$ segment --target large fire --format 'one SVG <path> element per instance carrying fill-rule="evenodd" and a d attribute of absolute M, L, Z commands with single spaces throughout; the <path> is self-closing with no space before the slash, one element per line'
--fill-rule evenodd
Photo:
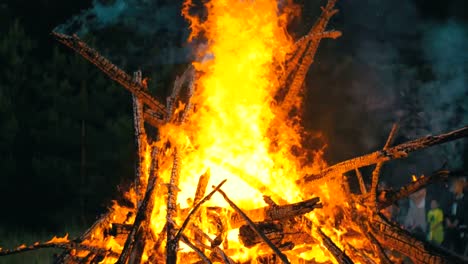
<path fill-rule="evenodd" d="M 301 146 L 301 129 L 289 113 L 291 109 L 283 107 L 275 101 L 275 95 L 281 92 L 281 82 L 294 42 L 287 32 L 288 19 L 293 15 L 293 4 L 284 2 L 282 6 L 275 0 L 238 1 L 212 0 L 205 4 L 206 18 L 191 14 L 192 1 L 188 0 L 184 3 L 183 14 L 190 23 L 192 31 L 190 39 L 200 41 L 197 58 L 192 64 L 195 70 L 194 93 L 190 99 L 191 109 L 182 121 L 176 117 L 159 128 L 159 141 L 150 146 L 145 140 L 140 150 L 143 157 L 141 181 L 148 181 L 152 149 L 156 148 L 161 151 L 158 172 L 160 182 L 170 184 L 175 162 L 178 170 L 177 211 L 174 226 L 180 226 L 192 204 L 200 176 L 206 173 L 210 175 L 208 186 L 214 186 L 227 179 L 222 188 L 244 211 L 265 207 L 264 195 L 270 196 L 278 204 L 299 202 L 320 195 L 324 206 L 322 212 L 309 213 L 305 216 L 311 223 L 322 224 L 331 215 L 336 214 L 335 204 L 342 204 L 340 185 L 331 190 L 326 183 L 305 191 L 295 182 L 305 174 L 319 171 L 325 164 L 320 155 L 321 149 L 314 151 L 313 158 L 306 164 L 301 162 L 303 154 L 293 154 L 293 149 Z M 228 242 L 220 245 L 229 255 L 232 260 L 244 262 L 272 252 L 258 246 L 247 248 L 238 240 L 239 228 L 226 227 L 229 231 L 225 238 Z M 157 186 L 165 190 L 155 197 L 150 224 L 151 232 L 156 236 L 164 235 L 166 219 L 173 216 L 167 215 L 167 187 Z M 319 262 L 336 261 L 321 245 L 321 238 L 316 236 L 317 244 L 301 245 L 300 240 L 296 246 L 297 252 L 291 252 L 297 259 L 314 260 Z M 229 226 L 230 207 L 220 194 L 215 194 L 205 206 L 223 209 L 220 215 Z M 201 230 L 215 238 L 216 228 L 205 209 L 196 224 Z M 146 244 L 143 261 L 155 261 L 150 255 L 164 255 L 165 240 L 159 246 L 152 242 Z M 334 239 L 346 232 L 344 227 L 336 229 L 332 224 L 326 224 L 324 231 Z M 115 222 L 123 222 L 129 211 L 116 205 L 112 213 Z M 106 246 L 118 251 L 123 250 L 122 242 L 110 237 Z M 115 263 L 117 256 L 107 256 L 102 263 Z M 187 102 L 174 106 L 176 113 L 185 109 Z M 299 107 L 302 98 L 295 94 L 294 106 Z M 191 250 L 180 245 L 179 255 Z M 180 256 L 184 263 L 198 259 L 186 260 L 187 254 Z M 130 199 L 136 200 L 138 195 L 130 191 Z M 305 230 L 314 236 L 312 230 Z M 333 191 L 333 200 L 329 195 Z"/>
<path fill-rule="evenodd" d="M 382 210 L 437 179 L 445 179 L 450 173 L 444 169 L 431 176 L 418 178 L 398 192 L 377 192 L 379 172 L 383 162 L 407 156 L 409 152 L 468 136 L 467 127 L 434 137 L 425 137 L 389 148 L 397 130 L 395 125 L 383 150 L 327 167 L 321 155 L 325 144 L 315 149 L 302 146 L 306 135 L 300 125 L 301 91 L 307 71 L 312 63 L 321 38 L 338 38 L 340 32 L 326 29 L 329 19 L 338 11 L 334 9 L 335 0 L 329 0 L 311 31 L 301 39 L 294 41 L 287 31 L 289 19 L 297 14 L 297 8 L 291 1 L 263 0 L 211 0 L 200 7 L 190 0 L 186 0 L 181 11 L 189 22 L 192 33 L 189 40 L 197 44 L 196 60 L 176 82 L 166 108 L 149 94 L 138 73 L 132 78 L 89 47 L 77 37 L 53 32 L 58 40 L 75 50 L 133 93 L 134 101 L 135 126 L 140 160 L 135 184 L 123 195 L 128 203 L 116 203 L 77 241 L 66 238 L 55 238 L 45 243 L 5 251 L 0 248 L 0 256 L 43 247 L 58 246 L 69 250 L 59 258 L 59 263 L 177 263 L 223 262 L 228 263 L 309 263 L 390 263 L 390 257 L 381 245 L 395 249 L 418 263 L 462 263 L 460 258 L 426 245 L 386 219 Z M 377 164 L 372 174 L 371 188 L 368 192 L 358 168 Z M 355 170 L 362 194 L 352 193 L 344 173 Z M 144 121 L 158 128 L 157 136 L 145 134 Z M 182 90 L 183 81 L 188 82 Z"/>
<path fill-rule="evenodd" d="M 274 96 L 280 88 L 279 81 L 287 54 L 291 49 L 293 42 L 286 29 L 288 13 L 280 12 L 277 0 L 235 1 L 213 0 L 206 4 L 207 16 L 203 22 L 190 14 L 191 1 L 185 2 L 184 15 L 190 20 L 193 31 L 191 37 L 205 40 L 204 48 L 199 50 L 198 59 L 193 65 L 197 73 L 195 84 L 195 94 L 191 97 L 197 110 L 190 113 L 185 122 L 171 122 L 160 129 L 161 145 L 170 142 L 172 149 L 176 148 L 180 164 L 180 170 L 178 202 L 181 209 L 191 207 L 190 201 L 195 193 L 199 176 L 209 170 L 211 176 L 208 186 L 216 185 L 223 180 L 228 179 L 222 188 L 239 206 L 246 210 L 268 206 L 264 202 L 263 195 L 270 195 L 278 202 L 287 203 L 297 202 L 309 198 L 295 182 L 302 175 L 311 170 L 313 166 L 303 167 L 291 153 L 292 144 L 300 144 L 300 131 L 287 118 L 289 114 L 275 103 Z M 235 260 L 247 260 L 256 255 L 257 248 L 251 249 L 249 253 L 237 240 L 236 229 L 229 233 L 229 248 L 240 250 L 237 254 L 230 255 Z M 165 197 L 158 197 L 152 219 L 154 231 L 159 233 L 165 220 Z M 160 172 L 165 182 L 169 182 L 172 169 L 172 161 L 161 165 Z M 220 195 L 215 195 L 207 205 L 228 208 L 229 206 Z M 209 232 L 208 222 L 200 224 Z M 322 163 L 318 155 L 313 165 Z M 279 135 L 272 135 L 272 125 Z M 273 139 L 276 147 L 272 147 Z"/>

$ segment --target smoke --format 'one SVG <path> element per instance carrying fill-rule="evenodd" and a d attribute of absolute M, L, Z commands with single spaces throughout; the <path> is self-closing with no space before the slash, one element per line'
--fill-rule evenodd
<path fill-rule="evenodd" d="M 189 63 L 190 59 L 190 47 L 185 44 L 188 33 L 187 25 L 180 14 L 182 1 L 142 0 L 93 0 L 91 8 L 83 11 L 57 27 L 53 30 L 67 34 L 76 34 L 81 37 L 93 36 L 96 48 L 101 51 L 105 51 L 105 55 L 120 65 L 134 70 L 138 68 L 148 72 L 159 72 L 158 81 L 174 77 L 169 73 L 174 65 Z"/>
<path fill-rule="evenodd" d="M 98 30 L 118 25 L 123 26 L 136 32 L 143 34 L 153 34 L 163 29 L 173 32 L 185 31 L 182 24 L 181 26 L 180 12 L 181 1 L 159 1 L 137 0 L 117 0 L 111 1 L 97 0 L 93 0 L 92 7 L 71 18 L 65 23 L 57 27 L 56 30 L 65 33 L 75 33 L 82 35 Z"/>
<path fill-rule="evenodd" d="M 468 125 L 468 83 L 466 79 L 468 71 L 468 29 L 467 25 L 450 17 L 438 22 L 425 17 L 422 9 L 417 7 L 415 2 L 407 1 L 396 4 L 390 1 L 363 1 L 359 3 L 350 1 L 344 8 L 353 13 L 345 15 L 344 26 L 351 34 L 358 33 L 345 40 L 352 45 L 354 77 L 349 90 L 351 97 L 367 111 L 378 132 L 374 137 L 367 132 L 360 131 L 362 135 L 371 136 L 362 142 L 369 151 L 379 148 L 384 142 L 392 122 L 399 121 L 401 126 L 399 142 L 428 135 L 441 133 Z M 463 167 L 466 142 L 459 140 L 454 142 L 435 147 L 421 153 L 412 154 L 413 157 L 402 162 L 398 161 L 392 164 L 387 176 L 395 183 L 406 181 L 411 173 L 427 173 L 439 168 L 446 160 L 450 169 L 459 169 Z"/>
<path fill-rule="evenodd" d="M 468 125 L 468 83 L 466 79 L 468 68 L 468 26 L 461 18 L 452 16 L 449 10 L 456 10 L 452 3 L 443 17 L 434 17 L 431 6 L 433 1 L 405 1 L 399 2 L 378 0 L 350 1 L 338 1 L 339 14 L 332 19 L 330 27 L 343 31 L 343 37 L 336 40 L 323 40 L 319 49 L 317 58 L 311 69 L 307 82 L 306 111 L 304 121 L 309 128 L 323 132 L 327 139 L 326 158 L 331 164 L 380 149 L 384 144 L 393 123 L 398 121 L 400 128 L 395 144 L 432 134 L 438 134 Z M 409 181 L 411 174 L 429 173 L 441 167 L 447 160 L 449 169 L 461 169 L 468 164 L 463 164 L 466 153 L 466 139 L 453 142 L 411 154 L 409 158 L 392 162 L 385 166 L 384 179 L 395 186 Z M 304 6 L 313 10 L 322 2 Z M 303 10 L 303 15 L 311 12 Z"/>
<path fill-rule="evenodd" d="M 422 113 L 425 120 L 424 124 L 428 131 L 442 131 L 459 127 L 468 124 L 468 83 L 467 79 L 468 67 L 468 26 L 461 23 L 451 20 L 441 24 L 427 24 L 422 39 L 422 46 L 424 57 L 431 66 L 433 78 L 420 86 L 418 90 L 418 97 L 421 103 Z M 458 141 L 446 145 L 441 149 L 439 155 L 446 157 L 449 165 L 457 167 L 462 167 L 463 163 L 463 152 L 465 145 L 463 141 Z"/>

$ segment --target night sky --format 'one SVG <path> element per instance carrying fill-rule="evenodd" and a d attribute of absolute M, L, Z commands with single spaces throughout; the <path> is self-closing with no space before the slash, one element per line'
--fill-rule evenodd
<path fill-rule="evenodd" d="M 340 13 L 332 19 L 329 27 L 342 31 L 344 36 L 336 40 L 324 40 L 308 76 L 305 103 L 304 125 L 307 129 L 322 133 L 327 144 L 326 159 L 333 163 L 378 149 L 383 145 L 393 122 L 400 121 L 401 130 L 396 143 L 433 133 L 439 133 L 468 125 L 468 2 L 464 0 L 437 1 L 433 0 L 392 1 L 374 0 L 339 0 Z M 64 72 L 57 75 L 58 84 L 70 78 L 70 96 L 76 96 L 78 110 L 83 104 L 79 95 L 83 88 L 78 76 L 67 77 L 66 71 L 83 71 L 83 76 L 89 73 L 89 92 L 85 118 L 79 113 L 67 112 L 70 107 L 47 103 L 40 103 L 41 93 L 33 94 L 34 85 L 25 81 L 18 96 L 12 96 L 7 107 L 0 102 L 0 123 L 4 123 L 1 152 L 6 154 L 4 160 L 21 161 L 21 165 L 4 162 L 0 164 L 2 182 L 0 198 L 8 204 L 2 212 L 1 226 L 14 228 L 18 226 L 52 230 L 59 229 L 60 224 L 73 217 L 88 225 L 109 203 L 110 199 L 118 197 L 118 189 L 132 179 L 133 158 L 131 151 L 133 147 L 130 95 L 124 91 L 107 92 L 112 82 L 101 76 L 90 66 L 77 60 L 76 67 L 65 68 L 57 64 Z M 154 81 L 149 88 L 159 98 L 164 98 L 173 79 L 190 61 L 191 46 L 186 43 L 187 25 L 179 13 L 181 1 L 106 0 L 80 1 L 34 0 L 0 1 L 0 41 L 4 40 L 14 21 L 19 21 L 26 35 L 34 41 L 30 55 L 21 64 L 26 65 L 52 62 L 55 50 L 71 59 L 75 55 L 55 41 L 49 34 L 54 28 L 68 34 L 76 32 L 81 36 L 90 39 L 93 46 L 129 72 L 139 68 Z M 467 170 L 467 140 L 424 151 L 405 161 L 396 161 L 385 167 L 383 179 L 392 185 L 398 186 L 408 181 L 411 174 L 430 173 L 447 161 L 450 168 Z M 29 139 L 38 134 L 51 134 L 48 122 L 24 122 L 25 117 L 29 120 L 43 120 L 41 113 L 50 109 L 69 118 L 71 122 L 59 125 L 71 133 L 59 132 L 61 140 Z M 326 1 L 299 1 L 302 8 L 302 17 L 295 20 L 290 27 L 294 36 L 299 37 L 309 29 L 319 12 L 319 6 Z M 87 120 L 91 131 L 87 140 L 89 165 L 84 182 L 80 170 L 80 120 Z M 17 72 L 18 77 L 25 78 L 52 74 L 54 66 L 50 65 Z M 0 75 L 0 87 L 6 95 L 15 90 L 15 75 Z M 111 175 L 105 176 L 108 167 L 120 164 L 115 178 Z M 15 113 L 19 126 L 7 125 L 6 119 Z M 71 164 L 65 174 L 61 172 L 54 175 L 60 164 Z M 7 63 L 6 55 L 0 52 L 0 63 Z M 8 135 L 10 127 L 19 127 L 26 131 L 15 130 Z M 65 100 L 67 93 L 52 95 Z M 112 110 L 113 104 L 121 106 L 118 113 Z M 40 176 L 40 171 L 51 172 L 51 176 Z M 45 162 L 40 155 L 52 157 Z M 83 203 L 93 208 L 83 209 Z M 53 87 L 49 87 L 51 94 L 56 92 Z M 122 89 L 114 84 L 111 89 Z M 101 135 L 99 131 L 113 135 Z"/>

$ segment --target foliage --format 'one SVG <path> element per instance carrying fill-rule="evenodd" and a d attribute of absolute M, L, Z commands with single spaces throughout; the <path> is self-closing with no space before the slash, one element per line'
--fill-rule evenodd
<path fill-rule="evenodd" d="M 3 211 L 8 213 L 0 221 L 8 225 L 42 226 L 47 229 L 56 229 L 63 221 L 64 217 L 79 217 L 81 222 L 91 222 L 92 218 L 97 215 L 116 192 L 116 186 L 127 178 L 132 178 L 134 153 L 131 113 L 131 102 L 129 94 L 77 55 L 70 54 L 64 49 L 54 48 L 49 61 L 40 60 L 37 54 L 43 51 L 36 48 L 36 44 L 25 32 L 17 20 L 10 25 L 8 32 L 0 37 L 0 63 L 3 67 L 0 76 L 0 144 L 2 155 L 0 162 L 1 179 L 4 184 L 0 184 L 0 199 L 5 201 Z"/>

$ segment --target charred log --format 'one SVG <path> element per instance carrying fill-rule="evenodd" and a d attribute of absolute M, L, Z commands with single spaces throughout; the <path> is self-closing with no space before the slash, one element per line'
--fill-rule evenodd
<path fill-rule="evenodd" d="M 340 36 L 341 32 L 334 31 L 326 32 L 326 27 L 331 17 L 339 11 L 334 8 L 336 0 L 329 0 L 326 6 L 322 8 L 322 13 L 307 35 L 298 41 L 295 46 L 292 57 L 286 65 L 286 72 L 280 80 L 280 87 L 286 87 L 287 91 L 281 103 L 281 108 L 282 108 L 289 112 L 296 104 L 297 99 L 307 73 L 313 61 L 321 40 L 324 38 L 336 38 Z"/>
<path fill-rule="evenodd" d="M 270 241 L 268 237 L 267 237 L 257 228 L 255 224 L 238 206 L 228 198 L 228 196 L 220 189 L 217 190 L 234 210 L 247 222 L 250 227 L 273 251 L 282 261 L 284 263 L 289 263 L 289 261 L 285 255 Z"/>
<path fill-rule="evenodd" d="M 425 263 L 434 264 L 456 264 L 467 263 L 467 260 L 441 248 L 435 246 L 426 242 L 416 239 L 408 232 L 389 222 L 382 215 L 378 215 L 371 221 L 371 232 L 380 243 L 384 246 L 398 251 L 410 258 L 415 264 L 421 264 Z"/>
<path fill-rule="evenodd" d="M 158 177 L 156 172 L 154 175 L 151 175 L 148 183 L 148 187 L 145 194 L 144 198 L 141 203 L 137 213 L 131 230 L 126 239 L 123 250 L 118 259 L 117 264 L 125 264 L 127 261 L 135 245 L 136 241 L 135 237 L 141 228 L 145 228 L 140 225 L 145 221 L 148 221 L 150 217 L 150 213 L 152 208 L 149 207 L 154 199 L 154 193 L 157 179 Z M 153 148 L 152 153 L 153 158 L 152 161 L 152 168 L 157 167 L 157 160 L 155 156 L 157 152 L 157 148 Z"/>
<path fill-rule="evenodd" d="M 340 249 L 328 236 L 319 229 L 318 228 L 318 233 L 321 237 L 324 245 L 334 257 L 337 261 L 338 263 L 343 264 L 352 264 L 354 263 L 345 252 Z"/>
<path fill-rule="evenodd" d="M 136 83 L 132 78 L 132 77 L 112 63 L 93 49 L 91 48 L 76 35 L 70 36 L 56 32 L 50 33 L 60 42 L 74 50 L 86 59 L 95 65 L 112 79 L 123 86 L 160 116 L 164 119 L 167 115 L 165 107 L 159 102 L 146 90 L 144 85 Z M 148 117 L 153 115 L 149 115 Z"/>
<path fill-rule="evenodd" d="M 317 208 L 321 208 L 320 198 L 317 197 L 304 201 L 296 203 L 284 205 L 279 205 L 264 207 L 256 209 L 250 210 L 245 211 L 245 214 L 251 219 L 256 222 L 269 222 L 291 218 L 305 214 Z M 231 228 L 237 228 L 244 223 L 245 219 L 238 213 L 233 213 L 230 218 L 230 224 Z"/>
<path fill-rule="evenodd" d="M 449 170 L 440 170 L 435 173 L 429 176 L 423 176 L 414 181 L 407 185 L 402 187 L 401 189 L 395 192 L 390 190 L 384 190 L 385 193 L 382 195 L 378 195 L 382 198 L 378 202 L 378 209 L 380 210 L 392 205 L 399 200 L 409 197 L 412 194 L 422 189 L 428 185 L 440 181 L 447 180 L 450 174 Z"/>
<path fill-rule="evenodd" d="M 282 225 L 278 223 L 272 223 L 264 222 L 262 223 L 256 223 L 257 228 L 264 233 L 266 237 L 272 241 L 272 243 L 279 247 L 281 246 L 281 243 L 284 237 L 284 234 Z M 249 225 L 244 225 L 239 228 L 239 238 L 242 243 L 248 248 L 252 247 L 260 243 L 264 242 L 255 232 Z"/>
<path fill-rule="evenodd" d="M 429 136 L 406 142 L 390 148 L 386 150 L 382 150 L 348 160 L 342 162 L 329 167 L 323 170 L 318 174 L 306 175 L 303 179 L 298 181 L 298 184 L 310 184 L 313 182 L 330 180 L 356 168 L 367 166 L 381 162 L 407 157 L 409 153 L 429 147 L 467 137 L 468 135 L 468 126 L 442 134 L 434 136 Z"/>
<path fill-rule="evenodd" d="M 380 171 L 382 167 L 384 162 L 378 162 L 375 167 L 372 173 L 371 187 L 370 194 L 370 203 L 373 208 L 376 208 L 377 196 L 377 192 L 378 184 L 380 176 Z M 392 127 L 391 131 L 385 144 L 383 148 L 384 151 L 387 150 L 392 143 L 396 135 L 398 129 L 398 125 L 394 124 Z"/>
<path fill-rule="evenodd" d="M 176 233 L 175 226 L 175 218 L 177 214 L 177 205 L 176 205 L 178 190 L 179 175 L 180 171 L 179 162 L 179 156 L 177 150 L 178 149 L 174 149 L 174 155 L 173 166 L 169 184 L 168 185 L 167 211 L 166 214 L 166 236 L 167 240 L 166 245 L 166 264 L 175 264 L 177 261 L 177 254 L 178 244 L 175 240 Z"/>

